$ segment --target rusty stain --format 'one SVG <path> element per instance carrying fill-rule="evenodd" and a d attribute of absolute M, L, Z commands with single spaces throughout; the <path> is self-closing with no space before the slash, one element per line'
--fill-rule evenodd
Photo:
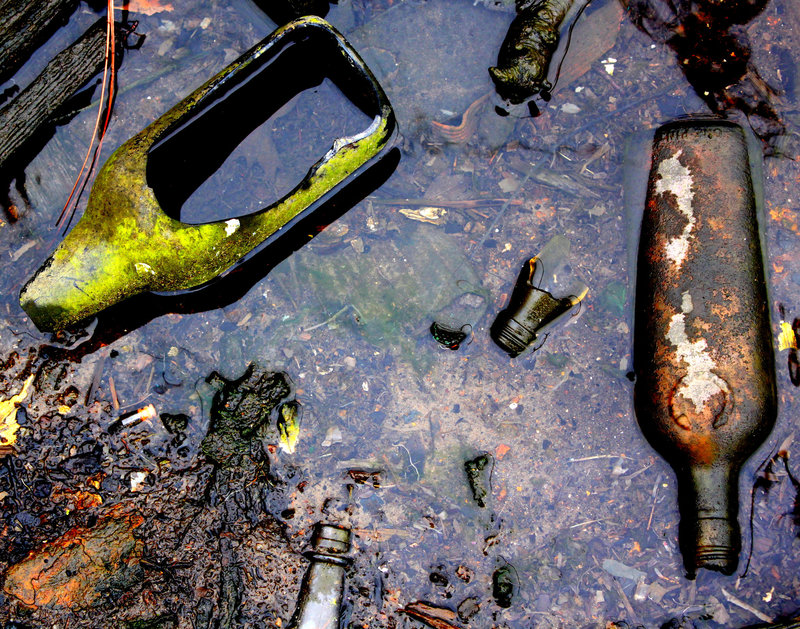
<path fill-rule="evenodd" d="M 102 595 L 102 590 L 122 572 L 139 563 L 143 548 L 142 542 L 134 537 L 133 530 L 143 523 L 142 515 L 124 513 L 120 507 L 111 508 L 92 528 L 78 527 L 71 529 L 60 537 L 29 553 L 28 557 L 8 569 L 3 588 L 5 593 L 16 598 L 24 605 L 32 608 L 50 606 L 81 609 L 93 605 Z"/>

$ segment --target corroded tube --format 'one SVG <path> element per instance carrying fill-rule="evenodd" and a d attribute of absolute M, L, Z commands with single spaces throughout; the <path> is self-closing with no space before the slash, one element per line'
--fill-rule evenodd
<path fill-rule="evenodd" d="M 776 419 L 777 399 L 766 284 L 751 171 L 745 134 L 739 126 L 719 120 L 687 120 L 670 123 L 656 131 L 640 244 L 637 279 L 634 359 L 636 376 L 634 403 L 638 422 L 648 441 L 669 461 L 677 474 L 681 521 L 679 536 L 685 565 L 690 577 L 701 567 L 731 574 L 736 570 L 741 543 L 738 522 L 738 476 L 743 463 L 767 437 Z"/>

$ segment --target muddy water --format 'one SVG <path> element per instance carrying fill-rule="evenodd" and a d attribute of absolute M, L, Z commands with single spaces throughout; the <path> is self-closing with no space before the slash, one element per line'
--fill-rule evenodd
<path fill-rule="evenodd" d="M 655 127 L 672 117 L 709 111 L 677 67 L 675 53 L 632 26 L 612 4 L 589 11 L 575 47 L 589 41 L 563 69 L 564 80 L 537 119 L 518 111 L 498 117 L 488 72 L 512 15 L 501 8 L 462 0 L 363 2 L 341 0 L 327 16 L 361 51 L 396 107 L 401 133 L 396 151 L 359 187 L 340 199 L 297 240 L 298 252 L 286 247 L 241 280 L 189 299 L 143 299 L 101 318 L 89 339 L 44 337 L 31 326 L 17 303 L 18 290 L 60 238 L 53 227 L 92 129 L 94 112 L 87 108 L 59 131 L 27 168 L 19 221 L 2 225 L 2 312 L 3 398 L 18 393 L 27 374 L 37 373 L 17 442 L 2 465 L 3 569 L 74 527 L 90 527 L 119 504 L 145 518 L 135 533 L 143 542 L 140 576 L 122 588 L 106 590 L 88 611 L 66 603 L 29 609 L 6 592 L 0 617 L 40 626 L 117 627 L 124 621 L 159 617 L 180 627 L 279 626 L 290 618 L 305 561 L 301 555 L 314 521 L 325 520 L 354 528 L 355 563 L 348 575 L 344 627 L 419 627 L 398 610 L 417 599 L 462 612 L 452 623 L 465 627 L 603 627 L 615 620 L 634 626 L 736 627 L 792 613 L 800 606 L 794 485 L 781 458 L 766 477 L 756 469 L 781 448 L 788 453 L 788 469 L 796 476 L 797 389 L 789 381 L 786 352 L 776 352 L 780 413 L 776 430 L 741 477 L 744 549 L 737 576 L 701 572 L 695 581 L 686 579 L 677 545 L 678 514 L 673 473 L 640 436 L 631 407 L 632 254 L 647 158 L 643 147 Z M 274 24 L 253 5 L 242 0 L 230 3 L 175 1 L 170 11 L 136 16 L 147 38 L 141 50 L 128 52 L 120 73 L 119 94 L 102 157 L 272 30 Z M 788 132 L 764 161 L 764 226 L 775 332 L 781 303 L 789 320 L 800 315 L 797 190 L 795 9 L 773 1 L 749 28 L 753 62 L 763 79 L 782 93 L 774 101 Z M 324 85 L 302 102 L 292 101 L 237 149 L 186 205 L 197 216 L 246 213 L 254 199 L 283 191 L 337 134 L 346 106 Z M 241 482 L 223 479 L 199 449 L 209 429 L 210 372 L 236 378 L 253 362 L 288 375 L 303 412 L 296 452 L 282 452 L 274 423 Z M 488 337 L 495 314 L 505 306 L 523 262 L 559 233 L 571 241 L 571 272 L 590 288 L 581 310 L 533 353 L 510 359 Z M 159 418 L 112 435 L 107 428 L 120 413 L 149 403 L 160 413 L 189 417 L 180 439 Z M 448 316 L 468 325 L 469 337 L 456 352 L 440 348 L 427 330 L 434 319 Z M 474 501 L 463 466 L 487 452 L 485 507 Z M 511 601 L 495 601 L 491 577 L 500 568 L 513 584 Z"/>

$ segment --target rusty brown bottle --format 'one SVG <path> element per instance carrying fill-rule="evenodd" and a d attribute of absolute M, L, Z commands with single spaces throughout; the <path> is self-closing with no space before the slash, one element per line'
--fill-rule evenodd
<path fill-rule="evenodd" d="M 699 567 L 730 574 L 736 570 L 741 543 L 738 515 L 738 479 L 742 464 L 766 438 L 775 423 L 777 400 L 768 303 L 754 192 L 746 136 L 738 125 L 718 120 L 682 120 L 661 127 L 655 135 L 638 259 L 634 351 L 636 378 L 634 401 L 638 423 L 649 442 L 673 467 L 677 476 L 681 520 L 679 535 L 684 564 L 691 578 Z"/>

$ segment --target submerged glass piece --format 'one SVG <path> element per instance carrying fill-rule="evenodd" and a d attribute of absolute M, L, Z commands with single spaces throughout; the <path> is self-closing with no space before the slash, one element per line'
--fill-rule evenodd
<path fill-rule="evenodd" d="M 498 314 L 491 330 L 492 339 L 514 358 L 526 350 L 538 337 L 556 324 L 584 298 L 589 289 L 583 283 L 572 278 L 568 268 L 570 245 L 568 239 L 562 236 L 556 236 L 547 243 L 538 256 L 531 258 L 526 265 L 512 295 L 509 307 Z"/>

